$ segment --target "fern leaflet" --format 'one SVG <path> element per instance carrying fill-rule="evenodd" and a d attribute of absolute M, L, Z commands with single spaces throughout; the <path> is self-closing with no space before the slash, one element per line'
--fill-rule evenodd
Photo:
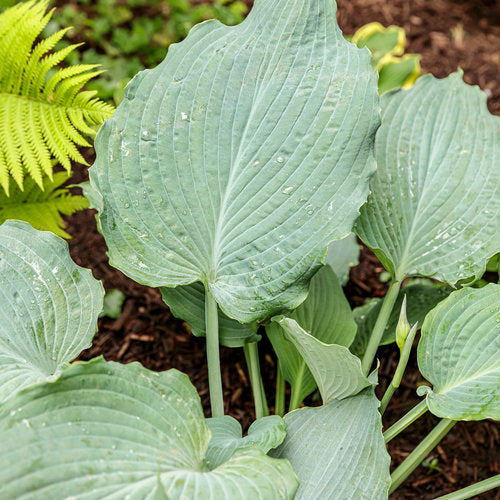
<path fill-rule="evenodd" d="M 82 134 L 95 135 L 92 125 L 99 124 L 112 115 L 114 108 L 95 97 L 96 91 L 81 91 L 82 87 L 91 79 L 102 72 L 94 65 L 78 65 L 54 70 L 78 44 L 71 45 L 59 51 L 53 51 L 56 44 L 66 34 L 67 29 L 60 30 L 35 44 L 38 37 L 51 18 L 53 10 L 46 12 L 48 0 L 32 0 L 16 5 L 0 14 L 0 184 L 9 196 L 9 177 L 13 178 L 22 191 L 26 173 L 44 190 L 44 175 L 52 176 L 52 159 L 56 159 L 69 173 L 72 161 L 87 164 L 76 146 L 90 146 Z"/>

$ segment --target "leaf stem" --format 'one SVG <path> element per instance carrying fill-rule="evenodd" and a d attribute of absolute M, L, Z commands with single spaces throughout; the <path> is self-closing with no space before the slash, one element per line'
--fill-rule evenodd
<path fill-rule="evenodd" d="M 399 486 L 420 464 L 430 452 L 442 439 L 451 429 L 455 425 L 456 421 L 447 419 L 442 419 L 439 424 L 435 427 L 392 474 L 391 477 L 391 485 L 389 490 L 389 494 L 395 491 Z"/>
<path fill-rule="evenodd" d="M 362 370 L 365 376 L 369 374 L 373 361 L 375 358 L 377 350 L 382 339 L 384 331 L 388 322 L 399 293 L 401 282 L 399 281 L 392 281 L 385 297 L 370 338 L 369 342 L 362 360 Z"/>
<path fill-rule="evenodd" d="M 244 345 L 244 349 L 245 357 L 248 367 L 253 394 L 256 416 L 257 419 L 266 416 L 268 412 L 266 400 L 263 388 L 263 383 L 260 370 L 260 366 L 257 342 L 252 342 Z"/>
<path fill-rule="evenodd" d="M 427 404 L 425 399 L 421 401 L 405 415 L 399 420 L 386 430 L 383 434 L 386 444 L 415 421 L 421 416 L 428 410 Z"/>
<path fill-rule="evenodd" d="M 301 359 L 299 370 L 298 368 L 295 382 L 292 386 L 291 390 L 291 394 L 288 411 L 290 412 L 300 407 L 302 401 L 300 398 L 301 391 L 301 387 L 303 380 L 306 366 L 304 361 Z"/>
<path fill-rule="evenodd" d="M 414 340 L 418 327 L 418 322 L 411 329 L 405 341 L 394 376 L 383 397 L 380 408 L 381 416 L 384 413 L 394 393 L 400 384 L 409 359 Z"/>
<path fill-rule="evenodd" d="M 465 500 L 490 490 L 500 487 L 500 474 L 489 478 L 464 488 L 443 496 L 437 497 L 436 500 Z"/>
<path fill-rule="evenodd" d="M 212 413 L 212 417 L 224 416 L 224 407 L 220 364 L 219 347 L 218 310 L 217 304 L 208 286 L 206 286 L 205 297 L 205 311 L 206 335 L 208 371 L 210 399 Z"/>
<path fill-rule="evenodd" d="M 276 387 L 275 404 L 275 414 L 283 417 L 285 412 L 285 380 L 282 373 L 279 361 L 278 360 L 277 369 Z"/>

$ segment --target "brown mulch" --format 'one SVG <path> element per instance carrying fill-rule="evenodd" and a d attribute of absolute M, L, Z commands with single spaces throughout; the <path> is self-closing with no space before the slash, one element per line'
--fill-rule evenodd
<path fill-rule="evenodd" d="M 422 70 L 443 77 L 460 67 L 464 70 L 466 81 L 480 86 L 489 92 L 488 106 L 493 113 L 500 115 L 500 8 L 496 1 L 410 0 L 339 0 L 339 22 L 344 32 L 351 33 L 367 22 L 378 21 L 385 25 L 396 24 L 405 28 L 408 41 L 407 51 L 422 54 Z M 139 285 L 108 265 L 104 240 L 97 232 L 93 211 L 88 210 L 67 218 L 71 254 L 78 264 L 92 269 L 95 277 L 103 281 L 106 289 L 118 288 L 127 296 L 119 319 L 102 318 L 92 347 L 82 354 L 81 360 L 103 354 L 108 359 L 126 363 L 136 361 L 153 370 L 176 368 L 188 374 L 199 392 L 208 415 L 209 404 L 204 340 L 193 337 L 184 323 L 174 318 L 162 301 L 159 292 Z M 499 426 L 491 421 L 458 423 L 429 457 L 429 462 L 437 458 L 436 466 L 419 467 L 391 498 L 400 499 L 413 498 L 432 499 L 500 472 L 500 449 Z M 242 350 L 222 348 L 221 353 L 226 411 L 240 420 L 246 428 L 254 417 L 251 391 Z M 367 297 L 382 297 L 387 287 L 377 277 L 383 270 L 373 254 L 364 247 L 359 266 L 352 270 L 346 293 L 353 306 L 361 305 Z M 413 356 L 403 382 L 384 418 L 387 427 L 409 410 L 417 401 L 415 390 L 421 379 Z M 395 467 L 404 459 L 438 421 L 428 413 L 388 445 Z M 397 352 L 392 346 L 381 348 L 381 359 L 379 395 L 385 390 L 397 363 Z M 273 394 L 275 363 L 270 346 L 265 339 L 261 344 L 261 362 L 268 394 Z M 86 169 L 77 167 L 74 182 L 87 179 Z M 500 500 L 499 491 L 484 494 L 481 498 Z"/>

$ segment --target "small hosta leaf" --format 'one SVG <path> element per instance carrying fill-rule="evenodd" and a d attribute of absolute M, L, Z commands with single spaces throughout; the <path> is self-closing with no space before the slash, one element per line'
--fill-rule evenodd
<path fill-rule="evenodd" d="M 29 224 L 18 221 L 6 221 L 0 228 L 0 337 L 0 401 L 7 399 L 26 386 L 57 375 L 67 363 L 73 361 L 83 349 L 89 347 L 97 327 L 97 317 L 102 308 L 104 291 L 102 285 L 93 278 L 91 271 L 78 266 L 71 260 L 67 244 L 54 234 L 33 229 Z"/>
<path fill-rule="evenodd" d="M 310 370 L 318 387 L 324 402 L 334 399 L 342 399 L 356 394 L 377 381 L 365 377 L 362 372 L 360 359 L 351 353 L 347 347 L 335 344 L 325 344 L 302 329 L 297 322 L 292 319 L 284 317 L 280 319 L 276 318 L 272 320 L 277 322 L 283 330 L 287 339 L 295 346 Z"/>
<path fill-rule="evenodd" d="M 306 298 L 309 281 L 321 264 L 327 244 L 348 234 L 368 193 L 368 181 L 375 168 L 372 139 L 379 123 L 376 78 L 371 68 L 369 52 L 347 42 L 337 26 L 335 3 L 331 0 L 261 0 L 242 23 L 232 28 L 211 20 L 194 27 L 183 42 L 171 46 L 164 62 L 154 69 L 139 73 L 127 88 L 125 98 L 112 118 L 102 127 L 96 140 L 97 161 L 91 170 L 91 182 L 104 198 L 99 218 L 112 264 L 140 283 L 156 287 L 174 287 L 199 281 L 208 286 L 225 315 L 247 324 L 296 307 Z"/>
<path fill-rule="evenodd" d="M 427 313 L 451 293 L 452 288 L 448 286 L 439 286 L 434 284 L 428 280 L 414 280 L 400 291 L 385 329 L 383 335 L 380 345 L 385 345 L 395 342 L 395 332 L 404 296 L 406 295 L 407 299 L 407 315 L 408 321 L 412 325 L 418 322 L 421 326 Z M 353 314 L 358 326 L 356 337 L 350 347 L 351 352 L 359 356 L 363 355 L 367 346 L 382 305 L 382 301 L 378 299 L 373 299 L 369 303 L 354 309 Z"/>
<path fill-rule="evenodd" d="M 152 498 L 178 500 L 188 498 L 292 500 L 298 481 L 289 463 L 269 457 L 259 449 L 247 449 L 236 452 L 228 461 L 211 471 L 206 467 L 205 456 L 212 435 L 203 416 L 200 400 L 188 377 L 175 370 L 159 373 L 151 372 L 137 363 L 122 365 L 98 358 L 88 363 L 77 363 L 65 370 L 56 382 L 41 384 L 24 390 L 0 408 L 0 439 L 2 443 L 0 458 L 0 476 L 3 497 L 31 500 L 42 498 L 84 498 L 115 499 L 128 497 L 141 499 Z"/>
<path fill-rule="evenodd" d="M 370 388 L 359 394 L 340 401 L 333 400 L 321 407 L 298 409 L 285 416 L 287 435 L 283 444 L 278 448 L 270 452 L 271 456 L 289 459 L 299 478 L 300 484 L 295 500 L 308 499 L 334 500 L 341 499 L 354 499 L 377 500 L 387 498 L 390 481 L 390 458 L 387 452 L 382 434 L 381 418 L 378 410 L 379 402 Z"/>
<path fill-rule="evenodd" d="M 202 283 L 197 282 L 190 285 L 180 286 L 173 288 L 161 287 L 162 298 L 169 307 L 173 315 L 186 321 L 194 335 L 199 336 L 206 336 L 205 323 L 205 289 Z M 221 344 L 227 347 L 241 347 L 250 342 L 255 342 L 260 340 L 260 336 L 255 333 L 256 328 L 247 324 L 242 324 L 235 320 L 227 317 L 219 308 L 218 312 L 219 322 L 219 340 Z"/>
<path fill-rule="evenodd" d="M 326 265 L 321 268 L 312 279 L 308 298 L 298 307 L 287 316 L 297 322 L 298 326 L 309 333 L 315 338 L 328 344 L 337 344 L 348 347 L 352 342 L 356 333 L 356 325 L 349 305 L 336 276 L 330 266 Z M 294 399 L 300 402 L 316 388 L 317 384 L 304 359 L 298 351 L 293 342 L 286 338 L 282 327 L 276 321 L 272 321 L 265 328 L 278 357 L 284 378 L 291 384 Z"/>
<path fill-rule="evenodd" d="M 224 416 L 207 419 L 207 423 L 212 433 L 212 437 L 207 452 L 205 460 L 210 469 L 214 469 L 229 459 L 236 451 L 251 448 L 260 450 L 264 453 L 268 453 L 270 449 L 275 448 L 281 444 L 286 436 L 285 423 L 281 417 L 276 415 L 269 416 L 258 419 L 250 426 L 247 436 L 242 437 L 242 429 L 240 423 L 228 414 Z"/>
<path fill-rule="evenodd" d="M 478 420 L 488 418 L 500 420 L 500 285 L 491 284 L 479 289 L 467 288 L 454 292 L 428 314 L 424 323 L 418 349 L 418 365 L 423 376 L 434 385 L 432 389 L 426 386 L 419 387 L 419 394 L 427 394 L 427 403 L 431 412 L 440 417 L 456 420 Z"/>
<path fill-rule="evenodd" d="M 500 118 L 492 115 L 487 111 L 485 94 L 478 89 L 467 85 L 462 80 L 462 74 L 458 72 L 441 81 L 429 75 L 419 78 L 413 89 L 387 94 L 382 97 L 382 125 L 377 133 L 376 144 L 377 171 L 371 182 L 371 193 L 355 228 L 359 236 L 374 251 L 397 280 L 414 275 L 428 276 L 453 284 L 462 279 L 481 276 L 490 257 L 500 250 L 500 171 L 497 160 L 500 149 Z"/>
<path fill-rule="evenodd" d="M 345 286 L 349 279 L 350 269 L 359 263 L 360 246 L 356 240 L 356 234 L 352 233 L 342 239 L 334 242 L 329 245 L 325 263 L 331 266 L 337 276 L 341 286 Z"/>

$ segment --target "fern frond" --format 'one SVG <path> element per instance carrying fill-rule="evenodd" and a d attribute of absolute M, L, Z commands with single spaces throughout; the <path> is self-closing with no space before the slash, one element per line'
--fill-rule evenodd
<path fill-rule="evenodd" d="M 95 98 L 95 93 L 81 90 L 88 81 L 101 73 L 95 65 L 78 65 L 51 71 L 81 44 L 74 44 L 55 52 L 51 52 L 67 31 L 63 29 L 40 41 L 35 43 L 52 16 L 52 11 L 47 12 L 48 0 L 32 0 L 16 5 L 0 14 L 0 183 L 8 197 L 11 176 L 22 191 L 26 173 L 43 190 L 45 186 L 44 176 L 52 180 L 52 161 L 54 157 L 69 173 L 72 161 L 87 164 L 76 146 L 90 146 L 84 135 L 95 135 L 92 125 L 98 125 L 111 116 L 115 108 Z"/>
<path fill-rule="evenodd" d="M 75 212 L 89 207 L 89 202 L 85 197 L 72 195 L 68 189 L 60 186 L 68 180 L 68 174 L 64 172 L 56 172 L 52 180 L 47 177 L 43 178 L 43 192 L 33 179 L 27 178 L 24 184 L 24 192 L 17 186 L 12 186 L 10 197 L 0 191 L 0 225 L 8 219 L 22 220 L 29 223 L 35 228 L 41 230 L 48 230 L 64 238 L 70 238 L 69 234 L 64 230 L 65 224 L 61 215 L 70 215 Z"/>

